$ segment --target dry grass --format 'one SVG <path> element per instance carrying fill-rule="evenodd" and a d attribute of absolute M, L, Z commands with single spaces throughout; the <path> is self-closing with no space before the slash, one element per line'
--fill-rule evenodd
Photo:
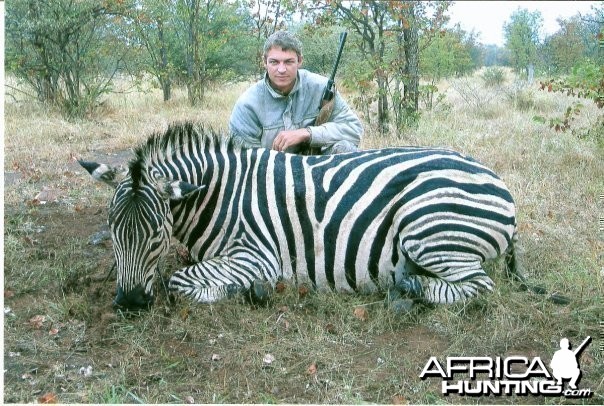
<path fill-rule="evenodd" d="M 560 398 L 494 398 L 443 397 L 438 380 L 417 378 L 429 356 L 465 355 L 486 356 L 524 355 L 549 361 L 561 337 L 568 337 L 574 345 L 590 334 L 595 340 L 582 356 L 583 379 L 580 386 L 596 393 L 583 403 L 603 403 L 604 354 L 599 351 L 604 293 L 604 234 L 598 231 L 598 216 L 604 216 L 604 151 L 594 139 L 580 139 L 569 133 L 556 133 L 530 119 L 535 115 L 561 115 L 569 100 L 562 96 L 528 90 L 521 108 L 505 90 L 493 95 L 476 80 L 465 83 L 481 103 L 475 106 L 456 91 L 460 85 L 452 81 L 438 85 L 447 95 L 446 104 L 423 116 L 417 128 L 381 137 L 368 128 L 363 148 L 399 145 L 430 145 L 450 147 L 476 157 L 502 175 L 517 200 L 523 253 L 522 263 L 530 279 L 573 298 L 570 306 L 554 306 L 546 297 L 524 292 L 501 276 L 502 263 L 489 264 L 497 287 L 493 293 L 462 304 L 417 310 L 409 315 L 396 314 L 383 307 L 380 296 L 312 295 L 301 298 L 292 286 L 265 308 L 253 308 L 234 299 L 207 307 L 179 300 L 170 304 L 162 295 L 152 311 L 131 319 L 110 310 L 115 282 L 103 280 L 112 262 L 111 244 L 89 245 L 88 237 L 103 228 L 110 191 L 92 182 L 73 160 L 73 156 L 118 161 L 128 159 L 126 151 L 173 120 L 200 120 L 216 128 L 226 128 L 233 102 L 247 84 L 231 85 L 208 94 L 202 106 L 191 109 L 183 92 L 177 90 L 173 101 L 163 104 L 157 88 L 145 93 L 126 93 L 110 97 L 98 115 L 72 123 L 33 101 L 7 99 L 5 149 L 5 307 L 11 307 L 4 324 L 5 349 L 4 400 L 8 402 L 32 402 L 51 392 L 60 402 L 127 403 L 184 403 L 192 400 L 205 403 L 393 403 L 559 403 Z M 38 206 L 33 199 L 44 185 L 57 193 L 58 202 Z M 588 105 L 576 125 L 589 126 L 601 112 Z M 353 309 L 363 305 L 370 314 L 366 322 L 354 317 Z M 173 251 L 165 269 L 178 267 L 179 257 Z M 269 367 L 262 361 L 267 353 L 276 359 Z M 89 365 L 93 368 L 90 377 L 79 372 Z M 41 325 L 31 321 L 37 315 L 45 316 Z"/>

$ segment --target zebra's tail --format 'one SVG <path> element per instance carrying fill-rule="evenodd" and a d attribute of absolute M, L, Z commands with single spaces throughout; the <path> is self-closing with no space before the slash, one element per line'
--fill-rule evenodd
<path fill-rule="evenodd" d="M 505 254 L 505 265 L 506 275 L 511 279 L 521 283 L 522 288 L 526 288 L 526 279 L 522 273 L 520 269 L 517 257 L 517 253 L 518 237 L 517 232 L 514 232 L 512 239 L 508 248 Z"/>
<path fill-rule="evenodd" d="M 521 271 L 520 268 L 517 256 L 518 239 L 517 232 L 515 232 L 511 242 L 505 255 L 505 261 L 506 275 L 511 279 L 519 283 L 521 288 L 524 290 L 529 290 L 538 294 L 548 294 L 547 290 L 545 287 L 538 285 L 530 284 Z M 570 303 L 570 299 L 565 296 L 554 293 L 549 296 L 549 300 L 557 304 L 565 305 Z"/>

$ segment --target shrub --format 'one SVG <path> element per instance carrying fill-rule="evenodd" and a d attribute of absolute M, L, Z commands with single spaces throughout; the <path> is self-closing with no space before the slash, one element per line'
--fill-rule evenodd
<path fill-rule="evenodd" d="M 505 69 L 498 67 L 490 67 L 485 69 L 481 76 L 482 80 L 483 80 L 486 87 L 498 87 L 502 86 L 505 82 L 506 78 Z"/>

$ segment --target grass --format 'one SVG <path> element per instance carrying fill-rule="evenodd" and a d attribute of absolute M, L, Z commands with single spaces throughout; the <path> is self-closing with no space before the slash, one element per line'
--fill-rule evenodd
<path fill-rule="evenodd" d="M 442 396 L 438 379 L 419 380 L 418 375 L 431 355 L 443 360 L 448 356 L 540 356 L 547 364 L 563 336 L 576 345 L 589 334 L 595 339 L 580 358 L 584 376 L 579 388 L 590 388 L 595 396 L 574 403 L 603 403 L 604 354 L 599 350 L 604 294 L 604 234 L 598 231 L 598 216 L 604 215 L 604 202 L 598 198 L 604 191 L 604 151 L 596 139 L 555 132 L 531 120 L 534 115 L 560 115 L 573 99 L 532 90 L 521 94 L 522 100 L 511 97 L 512 76 L 506 72 L 506 83 L 486 88 L 479 74 L 462 83 L 446 82 L 437 85 L 448 97 L 435 111 L 424 112 L 418 126 L 400 133 L 379 136 L 368 127 L 362 147 L 371 148 L 399 145 L 427 145 L 451 147 L 479 159 L 500 174 L 510 188 L 518 205 L 522 266 L 529 279 L 572 298 L 568 306 L 554 305 L 545 296 L 523 291 L 504 277 L 502 262 L 487 264 L 496 285 L 494 292 L 461 304 L 418 309 L 407 315 L 396 314 L 384 306 L 379 295 L 310 294 L 302 298 L 291 285 L 267 306 L 256 308 L 235 299 L 211 305 L 198 305 L 179 299 L 172 302 L 160 294 L 153 309 L 137 317 L 128 317 L 110 308 L 115 288 L 114 276 L 105 280 L 113 261 L 110 241 L 91 246 L 90 236 L 104 228 L 111 190 L 90 180 L 73 157 L 119 162 L 128 159 L 128 150 L 145 139 L 150 132 L 163 130 L 171 120 L 199 119 L 216 128 L 226 128 L 232 104 L 248 84 L 235 84 L 209 93 L 201 107 L 189 107 L 184 92 L 177 90 L 173 101 L 162 104 L 160 90 L 112 95 L 97 115 L 75 122 L 66 122 L 55 112 L 31 100 L 6 98 L 4 250 L 5 271 L 4 366 L 4 402 L 37 402 L 50 392 L 62 403 L 417 403 L 559 403 L 562 398 L 481 398 Z M 585 129 L 592 126 L 600 112 L 588 104 L 574 125 Z M 33 199 L 44 186 L 58 192 L 58 201 L 40 205 Z M 179 266 L 179 256 L 171 251 L 165 267 L 166 274 Z M 365 322 L 353 315 L 358 306 L 368 310 Z M 276 359 L 268 365 L 262 359 L 269 353 Z M 91 366 L 90 376 L 79 372 Z"/>

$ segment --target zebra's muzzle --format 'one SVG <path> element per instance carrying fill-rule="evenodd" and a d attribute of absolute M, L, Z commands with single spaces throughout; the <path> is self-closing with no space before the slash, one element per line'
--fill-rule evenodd
<path fill-rule="evenodd" d="M 117 295 L 113 302 L 114 309 L 127 310 L 131 311 L 140 310 L 148 310 L 153 303 L 154 300 L 152 295 L 146 293 L 144 287 L 139 286 L 125 293 L 121 287 L 117 287 Z"/>

